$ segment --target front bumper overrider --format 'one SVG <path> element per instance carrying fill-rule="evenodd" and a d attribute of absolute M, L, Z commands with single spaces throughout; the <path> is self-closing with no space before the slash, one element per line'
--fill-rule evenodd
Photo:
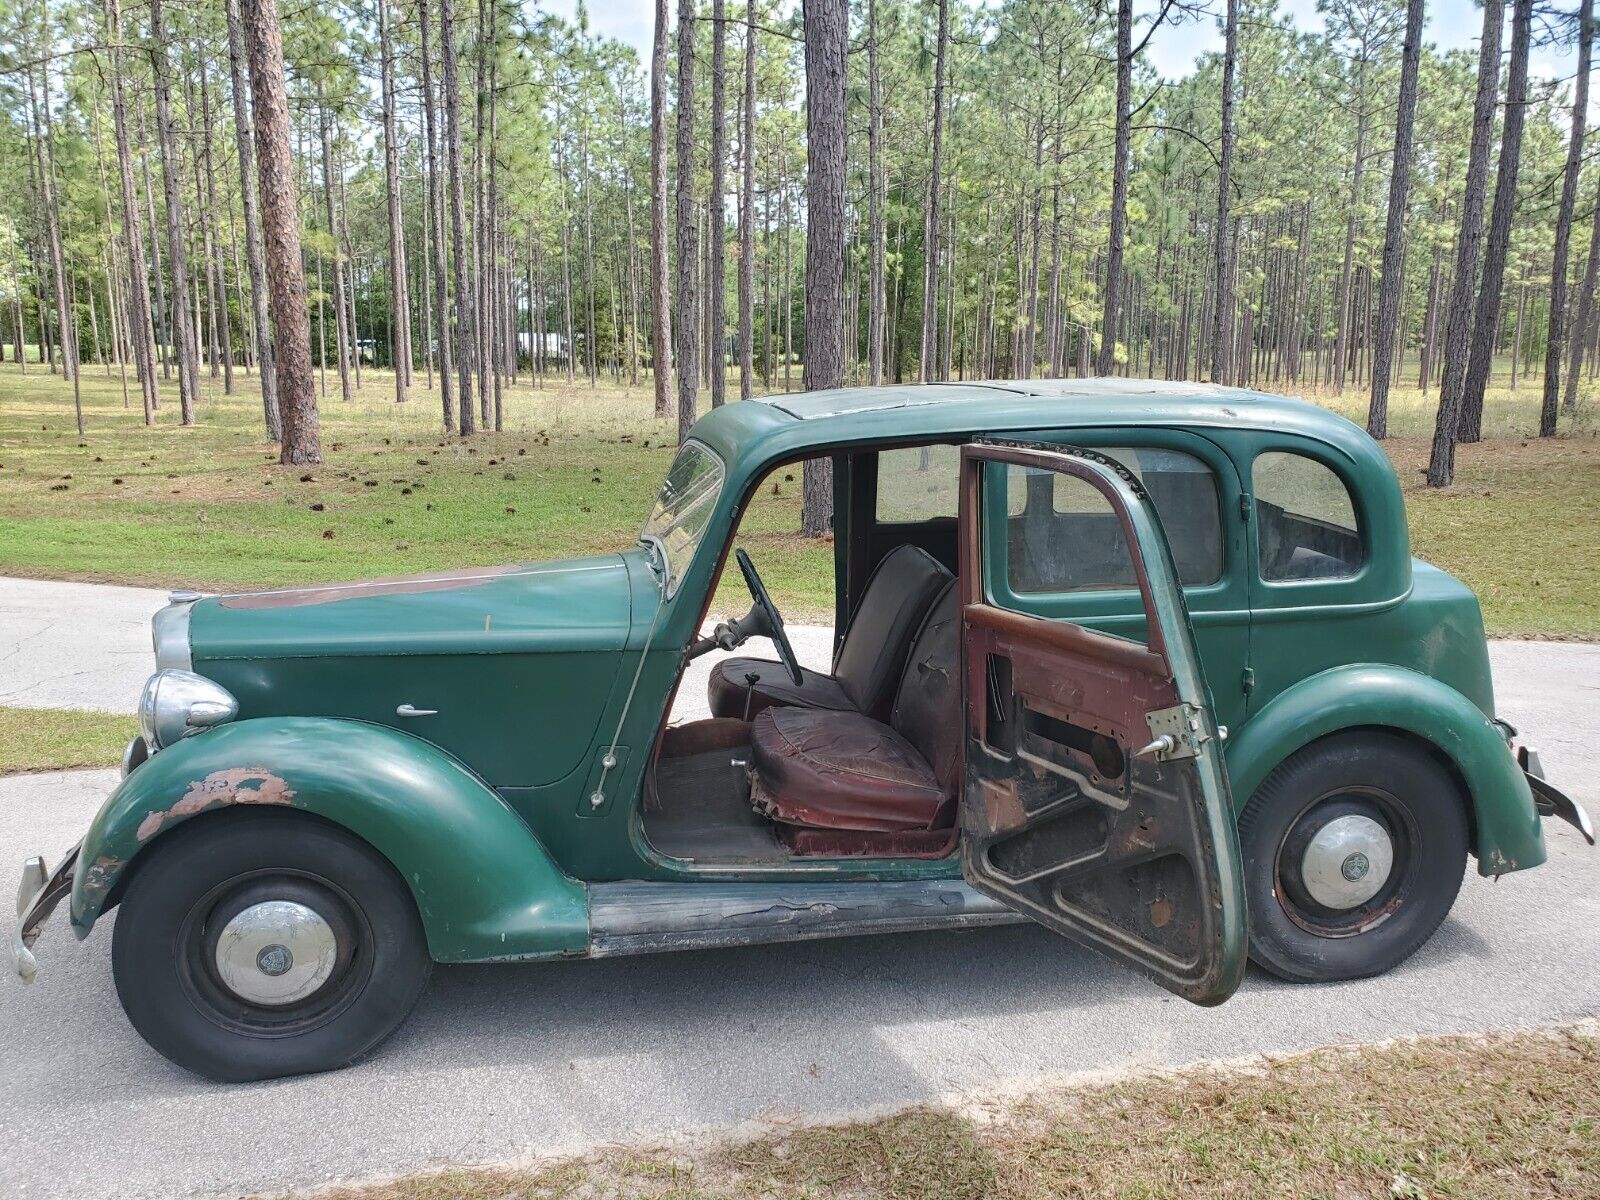
<path fill-rule="evenodd" d="M 25 863 L 17 894 L 17 922 L 11 943 L 11 950 L 16 976 L 24 984 L 32 982 L 37 974 L 37 963 L 31 950 L 38 937 L 42 926 L 58 905 L 71 891 L 82 842 L 70 849 L 53 871 L 47 871 L 42 857 L 34 856 Z"/>

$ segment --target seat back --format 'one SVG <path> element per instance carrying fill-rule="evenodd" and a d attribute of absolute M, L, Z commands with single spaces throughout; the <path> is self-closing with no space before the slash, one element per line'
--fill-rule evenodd
<path fill-rule="evenodd" d="M 959 607 L 956 583 L 952 578 L 937 596 L 913 642 L 895 699 L 890 725 L 926 759 L 944 791 L 951 815 L 961 777 L 963 732 L 959 659 Z"/>
<path fill-rule="evenodd" d="M 874 569 L 846 631 L 834 664 L 833 675 L 856 709 L 875 719 L 886 719 L 905 665 L 908 648 L 941 589 L 953 579 L 950 571 L 923 550 L 903 544 L 888 553 Z"/>

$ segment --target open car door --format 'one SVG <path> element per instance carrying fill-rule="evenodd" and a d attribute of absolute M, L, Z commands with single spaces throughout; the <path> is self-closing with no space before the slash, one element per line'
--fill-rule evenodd
<path fill-rule="evenodd" d="M 966 717 L 965 784 L 961 810 L 964 873 L 972 886 L 1048 927 L 1145 973 L 1167 989 L 1197 1004 L 1218 1004 L 1237 990 L 1246 964 L 1246 911 L 1238 844 L 1221 747 L 1175 567 L 1154 509 L 1135 476 L 1109 458 L 1073 448 L 986 442 L 963 446 L 960 509 L 960 576 Z M 1027 596 L 1085 586 L 1128 588 L 1131 612 L 1143 601 L 1145 642 L 1023 612 Z M 1085 581 L 1081 564 L 1092 559 L 1107 576 L 1104 582 Z"/>

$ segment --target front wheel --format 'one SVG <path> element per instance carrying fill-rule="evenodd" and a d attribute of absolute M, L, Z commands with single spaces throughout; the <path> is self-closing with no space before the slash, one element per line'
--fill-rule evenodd
<path fill-rule="evenodd" d="M 426 984 L 432 964 L 411 894 L 390 865 L 367 845 L 332 826 L 300 814 L 240 812 L 173 831 L 134 876 L 120 905 L 113 934 L 113 973 L 120 1000 L 133 1026 L 152 1046 L 181 1067 L 214 1080 L 236 1082 L 321 1071 L 346 1066 L 379 1045 L 408 1015 Z"/>
<path fill-rule="evenodd" d="M 1423 750 L 1392 734 L 1354 732 L 1326 737 L 1285 760 L 1256 791 L 1239 819 L 1239 833 L 1251 927 L 1251 956 L 1261 967 L 1294 982 L 1336 981 L 1377 975 L 1402 962 L 1428 940 L 1449 912 L 1463 880 L 1470 832 L 1460 794 L 1450 774 Z"/>

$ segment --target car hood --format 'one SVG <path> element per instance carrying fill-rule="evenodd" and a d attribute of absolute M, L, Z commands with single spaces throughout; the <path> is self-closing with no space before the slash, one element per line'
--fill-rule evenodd
<path fill-rule="evenodd" d="M 631 610 L 629 572 L 622 554 L 572 560 L 447 571 L 324 586 L 209 597 L 196 601 L 188 615 L 189 650 L 192 661 L 247 658 L 616 650 L 627 644 Z"/>

